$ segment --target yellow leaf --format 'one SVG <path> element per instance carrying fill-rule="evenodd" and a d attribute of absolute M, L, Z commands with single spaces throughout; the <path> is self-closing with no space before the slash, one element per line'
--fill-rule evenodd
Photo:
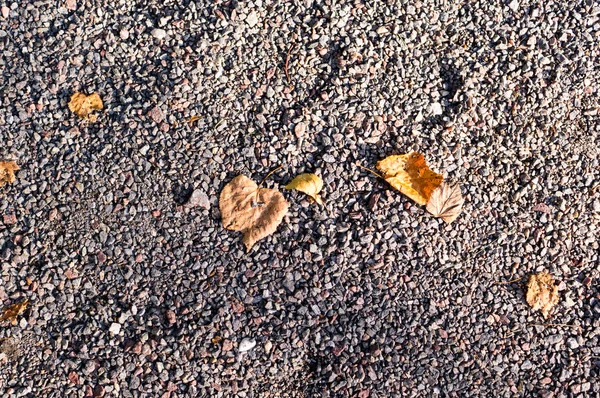
<path fill-rule="evenodd" d="M 396 189 L 413 200 L 420 205 L 427 205 L 432 193 L 443 181 L 443 176 L 430 170 L 426 163 L 422 154 L 417 152 L 413 152 L 409 154 L 390 156 L 378 162 L 376 166 L 378 170 L 382 172 L 384 179 Z"/>
<path fill-rule="evenodd" d="M 319 194 L 322 189 L 323 185 L 322 179 L 318 176 L 314 174 L 310 173 L 304 173 L 306 174 L 301 174 L 294 178 L 290 183 L 285 186 L 285 189 L 290 190 L 296 190 L 302 192 L 306 194 L 315 200 L 319 204 L 323 205 L 323 201 Z"/>
<path fill-rule="evenodd" d="M 12 183 L 16 180 L 14 171 L 20 170 L 18 166 L 14 161 L 0 161 L 0 187 L 8 183 Z"/>
<path fill-rule="evenodd" d="M 558 292 L 558 286 L 556 286 L 552 277 L 548 272 L 543 271 L 537 274 L 530 275 L 527 286 L 526 301 L 535 310 L 540 310 L 545 318 L 548 318 L 552 309 L 559 299 Z"/>
<path fill-rule="evenodd" d="M 97 120 L 97 116 L 90 113 L 94 110 L 99 110 L 103 109 L 103 103 L 100 97 L 96 92 L 88 96 L 82 93 L 76 93 L 71 96 L 70 101 L 68 105 L 70 110 L 76 114 L 79 117 L 93 122 Z"/>
<path fill-rule="evenodd" d="M 4 321 L 8 320 L 14 325 L 16 325 L 16 319 L 18 315 L 22 313 L 26 309 L 29 302 L 26 298 L 24 301 L 10 305 L 6 307 L 2 310 L 2 314 L 0 316 L 0 321 Z"/>
<path fill-rule="evenodd" d="M 259 240 L 275 232 L 288 210 L 289 204 L 278 190 L 273 189 L 259 188 L 255 182 L 243 175 L 239 175 L 224 187 L 220 195 L 219 204 L 224 228 L 236 231 L 240 231 L 244 234 L 242 239 L 248 252 L 258 240 Z"/>

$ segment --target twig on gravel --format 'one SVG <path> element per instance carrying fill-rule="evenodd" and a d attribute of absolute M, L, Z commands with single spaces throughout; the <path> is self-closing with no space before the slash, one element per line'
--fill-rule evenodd
<path fill-rule="evenodd" d="M 218 121 L 213 128 L 215 131 L 225 120 L 226 119 L 222 119 Z"/>
<path fill-rule="evenodd" d="M 266 179 L 274 173 L 279 170 L 284 166 L 282 165 L 279 166 L 268 173 L 261 181 L 258 186 L 258 188 L 260 188 Z"/>
<path fill-rule="evenodd" d="M 555 323 L 550 323 L 546 324 L 530 324 L 527 326 L 532 326 L 551 327 L 570 327 L 578 329 L 581 331 L 581 327 L 578 325 L 565 324 Z"/>
<path fill-rule="evenodd" d="M 380 178 L 385 179 L 383 176 L 373 170 L 360 165 L 356 163 L 355 165 L 358 167 L 370 172 L 371 173 Z"/>
<path fill-rule="evenodd" d="M 525 278 L 525 276 L 522 277 L 503 282 L 493 282 L 492 285 L 505 285 L 513 283 L 521 280 Z"/>
<path fill-rule="evenodd" d="M 291 80 L 289 74 L 289 61 L 291 52 L 295 46 L 295 44 L 292 44 L 289 49 L 287 53 L 285 63 L 284 70 L 288 83 L 288 84 L 292 85 Z"/>

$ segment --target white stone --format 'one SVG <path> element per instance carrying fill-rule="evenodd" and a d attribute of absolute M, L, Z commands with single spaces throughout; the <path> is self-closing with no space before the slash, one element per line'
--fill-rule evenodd
<path fill-rule="evenodd" d="M 187 203 L 186 202 L 186 207 L 192 208 L 195 207 L 200 207 L 205 209 L 209 209 L 210 207 L 210 203 L 209 198 L 203 191 L 199 190 L 194 190 Z"/>
<path fill-rule="evenodd" d="M 256 13 L 257 12 L 252 11 L 247 17 L 246 19 L 246 23 L 248 24 L 250 28 L 253 28 L 258 22 L 258 17 Z"/>
<path fill-rule="evenodd" d="M 161 40 L 165 38 L 167 34 L 165 30 L 157 28 L 158 29 L 154 29 L 151 31 L 151 35 L 155 38 Z"/>
<path fill-rule="evenodd" d="M 424 118 L 423 119 L 423 115 L 422 111 L 419 111 L 419 112 L 415 118 L 415 122 L 417 123 L 421 122 Z"/>
<path fill-rule="evenodd" d="M 567 344 L 570 349 L 576 349 L 580 346 L 579 345 L 577 341 L 575 338 L 571 337 L 572 338 L 567 339 Z"/>
<path fill-rule="evenodd" d="M 116 335 L 120 333 L 121 328 L 121 324 L 117 323 L 112 323 L 109 329 L 109 332 Z"/>
<path fill-rule="evenodd" d="M 248 351 L 252 349 L 256 346 L 256 342 L 254 339 L 244 338 L 240 343 L 238 348 L 240 352 L 244 352 Z"/>
<path fill-rule="evenodd" d="M 272 344 L 268 339 L 264 346 L 265 353 L 269 354 L 272 348 Z"/>
<path fill-rule="evenodd" d="M 442 115 L 443 111 L 441 104 L 437 102 L 436 102 L 431 105 L 431 110 L 433 115 Z"/>

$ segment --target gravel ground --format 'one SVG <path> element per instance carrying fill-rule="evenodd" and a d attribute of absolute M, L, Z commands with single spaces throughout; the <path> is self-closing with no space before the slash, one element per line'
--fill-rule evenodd
<path fill-rule="evenodd" d="M 3 2 L 0 17 L 1 72 L 0 157 L 18 161 L 17 181 L 0 189 L 0 299 L 3 306 L 28 298 L 31 304 L 14 325 L 5 322 L 0 329 L 0 395 L 8 397 L 266 397 L 532 396 L 551 397 L 590 396 L 600 393 L 600 288 L 599 284 L 600 174 L 599 156 L 600 6 L 596 1 L 339 1 L 59 0 Z M 279 164 L 285 167 L 267 180 L 266 187 L 280 187 L 301 171 L 321 174 L 329 214 L 296 192 L 284 192 L 292 207 L 278 231 L 246 254 L 239 233 L 222 230 L 217 200 L 221 188 L 241 172 L 258 181 Z M 458 221 L 448 226 L 355 165 L 373 166 L 379 158 L 413 150 L 422 151 L 432 168 L 461 183 L 467 206 Z M 525 303 L 522 277 L 540 270 L 549 270 L 560 284 L 560 302 L 549 321 Z M 75 91 L 99 92 L 106 105 L 95 124 L 76 119 L 66 104 Z M 185 205 L 193 190 L 196 207 Z"/>

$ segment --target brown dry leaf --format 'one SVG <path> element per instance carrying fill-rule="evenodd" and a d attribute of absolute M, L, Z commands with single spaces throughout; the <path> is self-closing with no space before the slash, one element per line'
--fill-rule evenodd
<path fill-rule="evenodd" d="M 100 97 L 96 92 L 88 96 L 82 93 L 76 93 L 71 96 L 70 101 L 68 105 L 69 109 L 73 112 L 79 117 L 93 122 L 97 120 L 97 115 L 90 114 L 94 110 L 99 110 L 103 109 L 103 103 Z"/>
<path fill-rule="evenodd" d="M 456 185 L 452 186 L 443 181 L 440 186 L 433 191 L 427 204 L 426 208 L 433 216 L 442 218 L 445 222 L 450 223 L 454 221 L 462 211 L 462 207 L 464 203 L 464 199 L 461 193 L 460 186 Z"/>
<path fill-rule="evenodd" d="M 430 170 L 425 161 L 423 154 L 417 152 L 413 152 L 409 154 L 390 156 L 378 162 L 376 166 L 378 170 L 382 172 L 384 179 L 396 189 L 413 200 L 420 205 L 426 205 L 428 202 L 432 193 L 443 181 L 443 176 Z"/>
<path fill-rule="evenodd" d="M 10 305 L 6 307 L 2 310 L 2 315 L 0 315 L 0 321 L 5 321 L 7 320 L 11 322 L 11 324 L 16 325 L 16 319 L 18 315 L 22 313 L 26 309 L 29 302 L 26 298 L 24 301 Z"/>
<path fill-rule="evenodd" d="M 223 225 L 226 229 L 243 232 L 243 241 L 248 252 L 257 241 L 273 233 L 287 212 L 289 205 L 281 193 L 276 189 L 259 188 L 255 182 L 243 175 L 239 175 L 224 187 L 220 195 L 219 202 Z"/>
<path fill-rule="evenodd" d="M 548 318 L 552 309 L 559 299 L 558 292 L 558 286 L 556 286 L 552 277 L 548 272 L 543 271 L 537 274 L 530 275 L 527 286 L 526 301 L 534 310 L 540 310 L 546 319 Z"/>
<path fill-rule="evenodd" d="M 322 179 L 318 176 L 314 174 L 310 173 L 305 173 L 297 176 L 288 184 L 285 187 L 285 189 L 290 190 L 297 190 L 306 194 L 315 200 L 319 204 L 323 205 L 323 201 L 319 194 L 323 187 L 323 183 Z"/>
<path fill-rule="evenodd" d="M 0 161 L 0 188 L 7 183 L 12 183 L 16 180 L 14 172 L 20 169 L 14 161 Z"/>

